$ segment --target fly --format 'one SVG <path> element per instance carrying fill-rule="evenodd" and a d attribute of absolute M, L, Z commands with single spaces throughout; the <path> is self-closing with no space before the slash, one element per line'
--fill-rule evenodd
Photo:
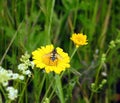
<path fill-rule="evenodd" d="M 55 61 L 56 58 L 57 60 L 57 51 L 54 49 L 51 53 L 50 59 L 53 61 Z"/>

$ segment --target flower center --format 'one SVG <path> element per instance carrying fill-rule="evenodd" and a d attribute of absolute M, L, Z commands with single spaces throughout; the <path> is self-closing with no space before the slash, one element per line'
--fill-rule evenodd
<path fill-rule="evenodd" d="M 81 38 L 79 37 L 77 37 L 76 40 L 78 42 L 82 42 Z"/>
<path fill-rule="evenodd" d="M 58 58 L 57 55 L 58 55 L 56 51 L 54 49 L 52 52 L 44 55 L 42 59 L 44 63 L 45 64 L 49 66 L 57 66 L 58 62 Z"/>

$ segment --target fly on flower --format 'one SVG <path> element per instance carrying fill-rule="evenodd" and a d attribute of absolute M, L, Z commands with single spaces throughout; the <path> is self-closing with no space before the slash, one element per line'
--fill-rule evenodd
<path fill-rule="evenodd" d="M 50 58 L 53 62 L 55 60 L 59 57 L 56 56 L 58 55 L 55 49 L 49 54 L 51 55 Z"/>
<path fill-rule="evenodd" d="M 55 48 L 50 54 L 51 55 L 50 58 L 53 62 L 54 61 L 57 59 L 62 59 L 62 58 L 57 52 Z"/>
<path fill-rule="evenodd" d="M 70 66 L 69 61 L 70 63 L 70 59 L 67 53 L 63 52 L 64 51 L 60 48 L 59 47 L 55 48 L 54 47 L 53 45 L 48 45 L 44 47 L 43 45 L 41 48 L 40 48 L 32 52 L 33 57 L 33 61 L 36 66 L 37 67 L 41 69 L 46 69 L 44 70 L 48 73 L 52 71 L 53 71 L 58 74 L 59 74 L 67 68 L 71 67 Z"/>
<path fill-rule="evenodd" d="M 49 60 L 49 62 L 47 64 L 52 66 L 54 66 L 52 65 L 57 66 L 58 60 L 63 58 L 57 53 L 56 49 L 53 49 L 53 51 L 43 56 L 45 57 L 42 57 L 46 59 L 47 57 Z M 45 61 L 44 60 L 44 62 L 45 62 Z"/>

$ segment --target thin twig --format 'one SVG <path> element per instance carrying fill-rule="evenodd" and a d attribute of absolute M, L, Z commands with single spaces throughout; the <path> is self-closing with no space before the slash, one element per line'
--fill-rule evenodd
<path fill-rule="evenodd" d="M 15 39 L 20 28 L 22 23 L 21 23 L 18 28 L 14 35 L 7 48 L 1 60 L 0 61 L 0 65 L 2 65 L 3 60 L 4 60 L 6 55 L 10 48 L 12 44 Z"/>

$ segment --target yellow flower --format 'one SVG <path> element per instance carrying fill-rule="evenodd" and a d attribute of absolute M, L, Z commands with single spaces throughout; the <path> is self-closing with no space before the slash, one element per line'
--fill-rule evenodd
<path fill-rule="evenodd" d="M 33 57 L 33 61 L 36 66 L 37 67 L 41 69 L 42 69 L 44 68 L 47 73 L 54 71 L 55 73 L 59 74 L 67 68 L 71 67 L 70 66 L 69 61 L 70 63 L 70 59 L 67 53 L 63 52 L 63 51 L 62 49 L 58 47 L 55 49 L 53 45 L 48 45 L 44 47 L 45 46 L 43 46 L 32 52 Z"/>
<path fill-rule="evenodd" d="M 70 39 L 73 41 L 77 48 L 78 46 L 79 48 L 79 46 L 88 44 L 87 41 L 87 36 L 82 34 L 83 33 L 79 33 L 77 34 L 76 33 L 72 34 L 72 37 Z"/>

